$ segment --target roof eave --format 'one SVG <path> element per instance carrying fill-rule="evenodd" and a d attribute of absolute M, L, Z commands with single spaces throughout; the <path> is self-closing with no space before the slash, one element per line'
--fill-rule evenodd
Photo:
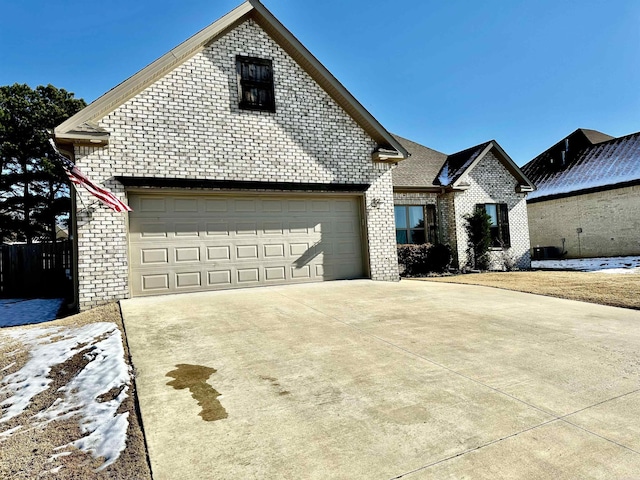
<path fill-rule="evenodd" d="M 56 142 L 62 144 L 85 143 L 96 145 L 104 145 L 108 144 L 110 135 L 107 133 L 91 133 L 75 132 L 71 132 L 54 134 L 54 138 Z"/>
<path fill-rule="evenodd" d="M 389 163 L 396 163 L 403 160 L 408 158 L 397 151 L 393 151 L 377 149 L 372 154 L 372 159 L 373 161 Z"/>

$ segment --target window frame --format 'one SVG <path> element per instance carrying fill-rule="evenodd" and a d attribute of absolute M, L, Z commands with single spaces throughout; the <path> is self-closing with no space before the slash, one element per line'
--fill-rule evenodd
<path fill-rule="evenodd" d="M 399 227 L 395 224 L 396 238 L 396 245 L 420 245 L 428 243 L 434 244 L 437 243 L 437 223 L 436 206 L 432 204 L 422 205 L 417 205 L 413 204 L 409 205 L 395 205 L 394 206 L 394 224 L 395 222 L 395 208 L 403 208 L 405 212 L 405 221 L 406 227 Z M 418 207 L 422 209 L 422 215 L 423 227 L 415 228 L 411 227 L 410 216 L 410 207 Z M 412 241 L 412 232 L 417 230 L 423 232 L 424 239 L 424 243 L 416 243 Z M 398 231 L 406 232 L 407 243 L 397 243 Z M 427 223 L 430 218 L 433 220 L 433 223 Z"/>
<path fill-rule="evenodd" d="M 273 60 L 240 55 L 236 55 L 236 70 L 238 90 L 238 108 L 245 110 L 276 112 L 275 99 Z M 259 80 L 243 77 L 243 72 L 246 71 L 242 66 L 249 66 L 254 65 L 261 67 L 267 67 L 269 75 L 267 80 Z M 245 93 L 250 87 L 265 92 L 267 100 L 265 103 L 250 102 L 246 100 Z"/>
<path fill-rule="evenodd" d="M 509 209 L 507 203 L 483 203 L 475 205 L 477 209 L 481 209 L 489 215 L 487 210 L 487 206 L 494 206 L 496 210 L 496 225 L 491 227 L 491 249 L 511 248 L 511 244 L 509 218 Z"/>

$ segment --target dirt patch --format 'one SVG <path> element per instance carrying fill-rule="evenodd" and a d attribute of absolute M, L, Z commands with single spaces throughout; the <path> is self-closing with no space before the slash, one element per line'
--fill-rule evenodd
<path fill-rule="evenodd" d="M 0 424 L 0 434 L 12 428 L 20 428 L 12 435 L 0 439 L 0 478 L 23 479 L 41 478 L 70 479 L 136 479 L 147 480 L 151 478 L 140 420 L 135 405 L 135 383 L 130 384 L 128 396 L 121 405 L 121 410 L 129 413 L 126 446 L 117 460 L 102 471 L 95 471 L 103 463 L 103 459 L 95 459 L 89 454 L 70 447 L 58 449 L 83 436 L 76 419 L 55 420 L 43 427 L 36 428 L 30 427 L 30 418 L 54 403 L 59 397 L 58 387 L 65 385 L 85 367 L 88 361 L 86 345 L 79 345 L 78 353 L 62 364 L 55 366 L 49 375 L 52 387 L 34 397 L 25 411 L 7 422 Z M 8 328 L 5 330 L 40 328 L 54 326 L 78 327 L 98 322 L 114 322 L 124 335 L 119 306 L 115 303 L 62 319 L 35 325 Z M 29 354 L 19 342 L 4 337 L 0 343 L 0 379 L 21 369 L 29 359 Z M 120 392 L 112 391 L 100 400 L 105 401 Z M 126 360 L 130 363 L 128 348 L 124 344 Z"/>
<path fill-rule="evenodd" d="M 166 384 L 176 389 L 189 389 L 193 398 L 197 401 L 202 410 L 199 414 L 205 421 L 217 421 L 228 417 L 227 412 L 217 399 L 221 394 L 207 383 L 208 378 L 217 371 L 212 368 L 198 365 L 178 364 L 175 370 L 169 372 L 165 375 L 174 379 Z"/>
<path fill-rule="evenodd" d="M 459 275 L 444 277 L 434 277 L 415 279 L 418 280 L 477 285 L 493 287 L 517 291 L 599 304 L 634 309 L 640 309 L 640 275 L 630 274 L 614 274 L 583 272 L 528 271 L 520 272 L 501 272 Z"/>

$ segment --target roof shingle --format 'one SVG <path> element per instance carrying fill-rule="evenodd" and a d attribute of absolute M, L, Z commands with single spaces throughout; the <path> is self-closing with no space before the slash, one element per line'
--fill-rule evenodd
<path fill-rule="evenodd" d="M 441 168 L 447 159 L 447 155 L 396 135 L 394 135 L 397 141 L 401 143 L 410 154 L 411 156 L 397 165 L 393 171 L 393 187 L 431 187 L 440 186 L 434 183 Z"/>

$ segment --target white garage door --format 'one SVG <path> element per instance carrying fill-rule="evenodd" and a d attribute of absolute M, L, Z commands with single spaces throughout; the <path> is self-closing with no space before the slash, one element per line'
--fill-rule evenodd
<path fill-rule="evenodd" d="M 129 229 L 131 289 L 134 296 L 174 293 L 363 277 L 365 273 L 361 231 L 360 198 L 324 195 L 300 197 L 199 195 L 195 196 L 162 194 L 129 194 L 131 208 Z"/>

